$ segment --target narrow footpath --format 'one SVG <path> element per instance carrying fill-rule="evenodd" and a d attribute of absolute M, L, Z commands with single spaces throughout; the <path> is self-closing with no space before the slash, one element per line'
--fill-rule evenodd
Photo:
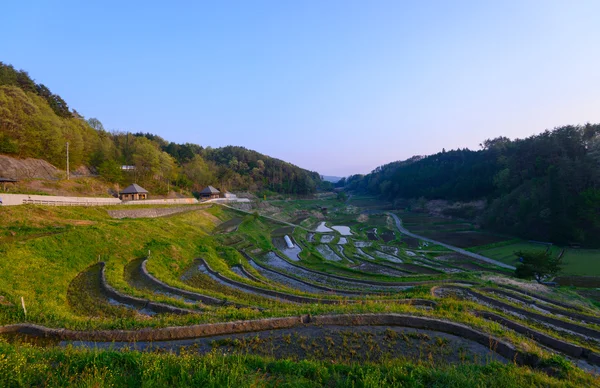
<path fill-rule="evenodd" d="M 397 229 L 403 234 L 415 238 L 435 244 L 442 246 L 448 249 L 456 252 L 473 258 L 479 260 L 501 267 L 509 269 L 515 269 L 515 267 L 472 252 L 447 244 L 425 237 L 415 234 L 409 231 L 403 226 L 400 218 L 396 215 L 389 212 L 385 213 L 389 215 L 394 218 Z"/>

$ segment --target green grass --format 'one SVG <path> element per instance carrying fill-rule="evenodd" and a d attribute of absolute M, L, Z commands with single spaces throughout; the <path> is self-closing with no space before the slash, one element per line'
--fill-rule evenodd
<path fill-rule="evenodd" d="M 436 317 L 466 324 L 547 357 L 548 353 L 533 342 L 492 322 L 475 317 L 468 310 L 487 308 L 472 302 L 439 298 L 437 308 L 426 310 L 376 297 L 365 297 L 358 303 L 341 303 L 337 305 L 299 305 L 276 302 L 249 294 L 225 289 L 219 284 L 200 277 L 182 281 L 179 276 L 199 257 L 205 259 L 213 269 L 232 279 L 262 287 L 300 295 L 308 294 L 276 284 L 257 284 L 232 272 L 231 266 L 241 264 L 251 273 L 261 277 L 236 250 L 241 247 L 259 254 L 273 249 L 272 235 L 291 232 L 279 223 L 217 206 L 157 219 L 111 219 L 103 208 L 21 206 L 0 208 L 0 295 L 13 305 L 0 305 L 0 325 L 22 322 L 84 330 L 97 329 L 159 327 L 272 317 L 345 313 L 401 313 Z M 5 344 L 0 337 L 0 386 L 22 386 L 35 385 L 124 386 L 128 385 L 281 386 L 387 386 L 402 383 L 419 386 L 442 386 L 593 385 L 596 381 L 574 368 L 555 378 L 523 368 L 495 364 L 483 367 L 464 365 L 449 367 L 438 365 L 423 366 L 400 360 L 371 364 L 342 365 L 330 362 L 310 361 L 295 362 L 250 356 L 182 355 L 106 351 L 100 352 L 50 348 L 42 349 Z M 97 273 L 77 277 L 99 260 L 105 261 L 107 281 L 122 293 L 188 308 L 182 301 L 130 286 L 124 272 L 130 262 L 147 256 L 150 251 L 147 268 L 154 276 L 171 285 L 244 304 L 255 304 L 266 309 L 207 306 L 201 313 L 183 316 L 160 315 L 150 318 L 100 302 L 90 285 Z M 391 227 L 385 215 L 371 215 L 363 222 L 357 222 L 358 213 L 335 200 L 318 201 L 282 201 L 285 214 L 319 205 L 330 207 L 329 225 L 350 225 L 361 236 L 369 228 L 376 227 L 381 231 Z M 295 228 L 294 238 L 305 246 L 302 265 L 318 270 L 350 277 L 399 282 L 398 278 L 361 272 L 350 267 L 346 261 L 335 263 L 323 260 L 312 244 L 305 241 L 306 231 Z M 596 258 L 595 251 L 569 250 L 565 258 L 573 268 Z M 407 291 L 396 293 L 388 298 L 431 298 L 429 287 L 418 287 Z M 441 275 L 406 277 L 401 280 L 425 280 L 447 278 L 481 280 L 471 272 L 455 275 Z M 241 220 L 238 229 L 229 233 L 215 234 L 216 225 L 237 218 Z M 514 248 L 512 244 L 486 248 L 500 255 Z M 20 307 L 20 296 L 26 301 L 27 317 Z M 345 253 L 351 256 L 356 249 L 347 243 Z M 411 257 L 401 257 L 409 263 Z"/>
<path fill-rule="evenodd" d="M 592 276 L 600 276 L 600 250 L 596 249 L 585 249 L 565 248 L 565 252 L 563 256 L 563 262 L 564 266 L 562 274 L 567 275 Z M 509 264 L 514 265 L 518 264 L 518 258 L 513 254 L 518 251 L 539 250 L 546 250 L 546 245 L 539 244 L 522 241 L 521 242 L 498 246 L 489 248 L 483 247 L 483 249 L 475 248 L 471 250 L 482 255 Z M 556 246 L 551 246 L 551 250 L 554 255 L 558 255 L 563 248 Z"/>
<path fill-rule="evenodd" d="M 556 378 L 528 368 L 494 362 L 484 365 L 467 364 L 454 366 L 433 365 L 426 363 L 414 363 L 399 359 L 390 360 L 379 363 L 335 363 L 323 361 L 295 361 L 247 355 L 224 356 L 214 352 L 201 356 L 187 351 L 179 355 L 171 354 L 143 353 L 134 351 L 100 351 L 68 349 L 43 349 L 0 343 L 0 385 L 7 388 L 29 386 L 76 387 L 131 387 L 135 386 L 154 387 L 176 386 L 181 387 L 320 387 L 324 386 L 347 387 L 390 387 L 397 386 L 420 387 L 500 387 L 504 388 L 534 386 L 554 387 L 599 386 L 599 379 L 571 367 L 560 358 L 547 360 L 548 367 L 555 369 Z"/>

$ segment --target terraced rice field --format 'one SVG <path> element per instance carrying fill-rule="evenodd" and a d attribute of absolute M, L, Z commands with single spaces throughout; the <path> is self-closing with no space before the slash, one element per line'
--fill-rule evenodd
<path fill-rule="evenodd" d="M 173 357 L 211 357 L 216 352 L 224 357 L 254 357 L 351 365 L 355 363 L 385 363 L 391 359 L 433 367 L 439 365 L 520 368 L 560 383 L 574 382 L 592 386 L 600 369 L 600 310 L 592 301 L 569 290 L 551 288 L 514 279 L 508 270 L 417 240 L 412 242 L 421 249 L 410 249 L 399 231 L 387 243 L 380 239 L 371 240 L 361 231 L 382 228 L 360 220 L 342 245 L 340 232 L 329 230 L 324 234 L 215 206 L 160 219 L 109 219 L 102 209 L 35 209 L 29 213 L 16 209 L 2 214 L 13 228 L 24 220 L 39 227 L 39 237 L 0 245 L 1 264 L 0 291 L 0 346 L 10 346 L 12 353 L 21 351 L 19 341 L 35 344 L 38 338 L 56 352 L 71 344 L 71 353 L 93 348 L 101 352 L 133 350 L 149 354 L 171 352 Z M 47 229 L 76 218 L 95 222 L 52 234 Z M 282 237 L 289 234 L 298 249 L 289 251 Z M 27 317 L 19 301 L 22 295 L 27 307 Z"/>

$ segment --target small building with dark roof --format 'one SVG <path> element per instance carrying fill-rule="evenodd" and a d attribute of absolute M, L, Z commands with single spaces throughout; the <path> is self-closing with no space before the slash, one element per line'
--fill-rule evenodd
<path fill-rule="evenodd" d="M 148 198 L 148 191 L 138 185 L 134 183 L 123 190 L 119 194 L 119 198 L 124 201 L 129 200 L 144 200 Z"/>
<path fill-rule="evenodd" d="M 0 177 L 0 182 L 2 185 L 3 191 L 6 191 L 6 183 L 13 183 L 13 184 L 18 182 L 18 180 L 16 179 L 10 178 Z"/>
<path fill-rule="evenodd" d="M 214 187 L 209 185 L 205 188 L 199 193 L 201 199 L 212 199 L 219 198 L 220 196 L 220 191 L 215 188 Z"/>

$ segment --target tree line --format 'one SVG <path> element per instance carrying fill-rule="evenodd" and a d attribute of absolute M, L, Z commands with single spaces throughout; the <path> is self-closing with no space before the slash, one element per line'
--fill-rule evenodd
<path fill-rule="evenodd" d="M 391 163 L 377 168 L 369 174 L 351 176 L 337 184 L 350 190 L 371 193 L 390 200 L 407 199 L 442 199 L 456 201 L 486 200 L 488 205 L 483 213 L 478 215 L 480 223 L 486 228 L 531 239 L 564 244 L 584 244 L 590 246 L 600 246 L 600 224 L 600 124 L 559 127 L 528 138 L 512 140 L 502 137 L 484 141 L 478 151 L 463 149 L 442 152 L 425 157 L 417 156 L 405 161 Z"/>
<path fill-rule="evenodd" d="M 157 193 L 165 193 L 171 188 L 179 188 L 195 192 L 208 185 L 215 185 L 225 190 L 269 191 L 279 193 L 304 195 L 314 193 L 322 183 L 319 174 L 242 147 L 211 148 L 189 143 L 179 144 L 167 141 L 159 136 L 147 133 L 111 132 L 105 130 L 100 120 L 94 118 L 86 119 L 74 110 L 70 110 L 65 101 L 42 84 L 36 84 L 26 72 L 0 62 L 0 153 L 22 158 L 28 157 L 44 159 L 62 170 L 66 168 L 66 143 L 69 142 L 70 169 L 84 165 L 96 171 L 109 183 L 129 184 L 131 180 L 146 185 Z M 124 165 L 135 166 L 131 172 L 121 169 Z"/>

